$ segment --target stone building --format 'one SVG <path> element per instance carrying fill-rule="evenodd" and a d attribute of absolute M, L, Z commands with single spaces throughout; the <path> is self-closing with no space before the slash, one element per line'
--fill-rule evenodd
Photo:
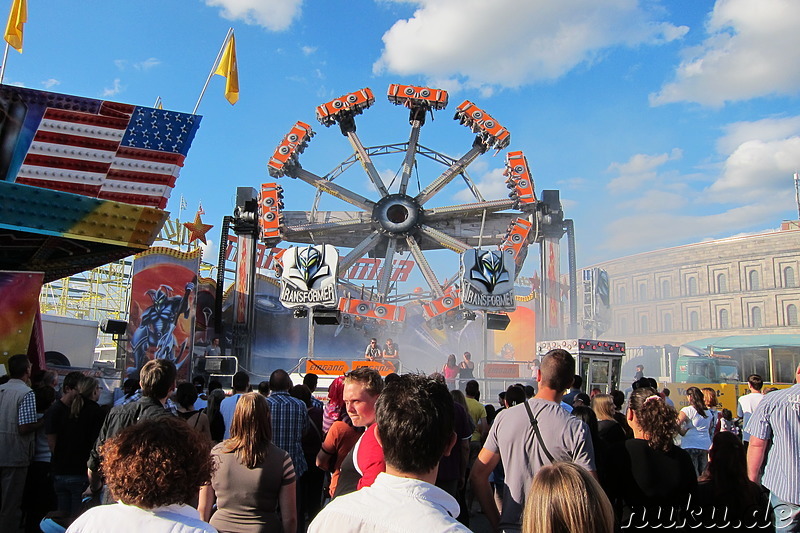
<path fill-rule="evenodd" d="M 631 347 L 678 345 L 705 338 L 740 335 L 800 334 L 800 229 L 797 222 L 784 222 L 779 231 L 720 239 L 642 253 L 597 264 L 582 270 L 607 271 L 609 308 L 605 315 L 583 316 L 579 305 L 579 322 L 583 321 L 585 334 L 590 334 L 595 326 L 600 326 L 600 338 L 624 341 Z M 579 289 L 579 302 L 593 299 Z M 598 302 L 594 301 L 593 307 L 598 310 Z M 600 318 L 603 324 L 593 323 Z"/>

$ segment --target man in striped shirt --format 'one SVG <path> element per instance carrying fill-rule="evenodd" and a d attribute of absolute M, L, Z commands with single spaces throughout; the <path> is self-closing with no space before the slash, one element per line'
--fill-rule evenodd
<path fill-rule="evenodd" d="M 304 511 L 305 513 L 304 500 L 301 496 L 304 487 L 300 487 L 306 482 L 302 476 L 309 469 L 302 449 L 302 437 L 309 423 L 308 411 L 304 402 L 291 396 L 288 391 L 292 386 L 292 382 L 286 370 L 279 369 L 272 372 L 269 382 L 271 393 L 266 399 L 270 406 L 274 444 L 285 451 L 291 456 L 298 481 L 297 486 L 297 508 L 298 532 L 304 531 L 305 526 Z"/>
<path fill-rule="evenodd" d="M 774 523 L 776 530 L 782 533 L 800 532 L 800 364 L 796 370 L 796 384 L 789 388 L 767 394 L 757 406 L 745 428 L 746 432 L 750 434 L 750 442 L 747 453 L 747 465 L 749 478 L 754 482 L 758 482 L 761 467 L 765 459 L 768 440 L 772 442 L 764 471 L 763 485 L 771 491 L 770 499 L 774 514 Z"/>

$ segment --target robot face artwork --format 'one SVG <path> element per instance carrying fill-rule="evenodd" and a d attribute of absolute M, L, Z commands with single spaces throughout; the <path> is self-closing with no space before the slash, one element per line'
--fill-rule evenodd
<path fill-rule="evenodd" d="M 175 293 L 171 286 L 161 284 L 158 290 L 153 289 L 149 289 L 146 293 L 151 299 L 153 303 L 152 307 L 159 310 L 166 306 L 170 297 Z"/>
<path fill-rule="evenodd" d="M 462 266 L 461 297 L 463 306 L 467 309 L 494 311 L 506 311 L 515 309 L 516 305 L 513 293 L 514 271 L 515 271 L 513 259 L 501 251 L 484 251 L 477 249 L 471 249 L 464 252 L 462 256 Z"/>
<path fill-rule="evenodd" d="M 310 246 L 297 250 L 295 267 L 289 275 L 300 286 L 300 281 L 304 285 L 306 289 L 310 289 L 314 284 L 316 280 L 329 274 L 330 270 L 329 266 L 324 263 L 324 254 L 316 248 Z"/>
<path fill-rule="evenodd" d="M 316 245 L 318 246 L 295 247 L 289 248 L 283 255 L 283 272 L 281 278 L 281 302 L 287 307 L 314 306 L 330 306 L 336 304 L 336 284 L 338 265 L 338 253 L 332 245 Z"/>
<path fill-rule="evenodd" d="M 484 285 L 487 291 L 491 293 L 499 283 L 509 281 L 509 276 L 507 271 L 503 265 L 502 255 L 491 251 L 477 253 L 477 260 L 475 265 L 470 271 L 470 279 Z"/>

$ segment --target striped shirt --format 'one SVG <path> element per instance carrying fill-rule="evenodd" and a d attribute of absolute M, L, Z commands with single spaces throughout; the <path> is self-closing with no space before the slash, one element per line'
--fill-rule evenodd
<path fill-rule="evenodd" d="M 789 388 L 767 394 L 755 409 L 745 429 L 752 437 L 772 441 L 772 447 L 769 452 L 762 482 L 775 496 L 788 503 L 800 506 L 800 383 Z"/>
<path fill-rule="evenodd" d="M 36 411 L 35 396 L 32 390 L 25 394 L 18 408 L 18 425 L 37 423 L 38 419 Z"/>
<path fill-rule="evenodd" d="M 291 396 L 285 391 L 272 391 L 267 398 L 270 407 L 273 431 L 273 443 L 288 453 L 292 459 L 297 477 L 301 476 L 309 469 L 303 452 L 301 441 L 309 421 L 307 408 L 304 402 Z"/>

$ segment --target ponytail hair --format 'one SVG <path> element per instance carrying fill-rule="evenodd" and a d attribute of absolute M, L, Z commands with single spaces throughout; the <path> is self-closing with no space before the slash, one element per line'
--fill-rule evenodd
<path fill-rule="evenodd" d="M 673 440 L 678 431 L 677 418 L 677 413 L 674 408 L 666 404 L 655 389 L 648 387 L 642 387 L 632 391 L 629 402 L 629 408 L 635 412 L 637 421 L 643 432 L 650 447 L 658 451 L 667 452 L 673 447 Z"/>
<path fill-rule="evenodd" d="M 70 407 L 70 418 L 77 418 L 84 406 L 87 400 L 91 399 L 92 394 L 98 386 L 98 381 L 94 378 L 85 375 L 78 379 L 75 389 L 78 393 L 74 399 Z"/>

